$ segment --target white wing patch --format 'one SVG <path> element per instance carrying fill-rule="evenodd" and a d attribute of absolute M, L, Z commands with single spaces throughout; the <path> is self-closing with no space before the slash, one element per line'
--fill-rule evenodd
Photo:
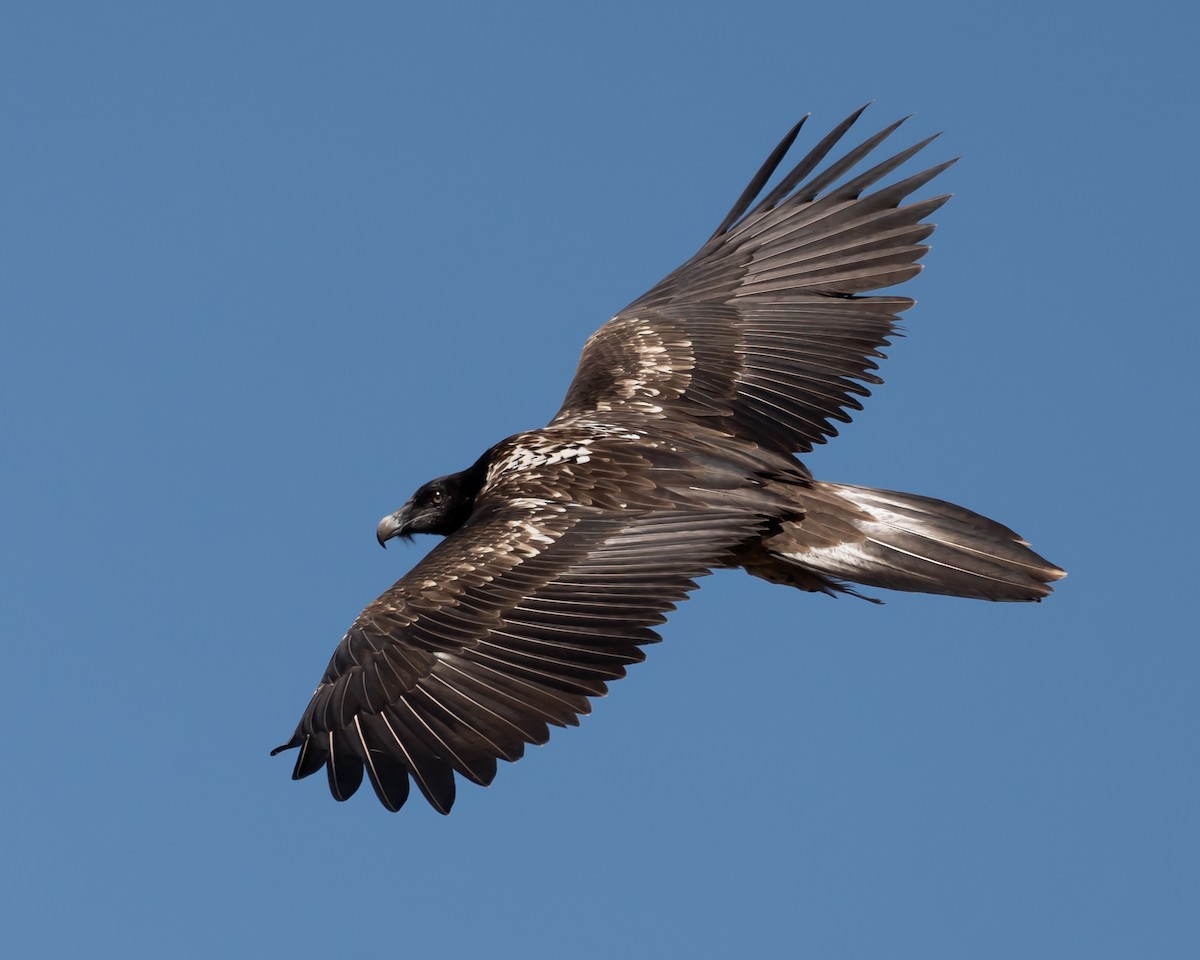
<path fill-rule="evenodd" d="M 506 522 L 506 527 L 519 533 L 519 550 L 523 555 L 534 556 L 539 552 L 528 545 L 534 543 L 549 544 L 554 542 L 554 538 L 546 535 L 536 523 L 525 519 L 511 519 Z"/>
<path fill-rule="evenodd" d="M 839 544 L 834 546 L 808 548 L 802 551 L 782 553 L 785 557 L 801 563 L 815 563 L 828 565 L 846 571 L 873 567 L 876 562 L 866 555 L 861 544 Z"/>
<path fill-rule="evenodd" d="M 514 472 L 526 474 L 544 467 L 565 464 L 587 464 L 591 458 L 590 447 L 594 441 L 591 437 L 567 443 L 557 442 L 535 432 L 514 446 L 489 467 L 486 485 L 490 485 L 496 478 L 509 472 Z"/>
<path fill-rule="evenodd" d="M 660 415 L 664 410 L 658 400 L 681 396 L 690 383 L 693 364 L 684 358 L 692 357 L 692 341 L 682 338 L 668 343 L 654 327 L 636 317 L 630 317 L 612 321 L 601 330 L 606 337 L 617 335 L 630 338 L 633 356 L 631 365 L 627 353 L 624 362 L 610 368 L 611 384 L 608 391 L 612 399 L 598 401 L 596 410 L 605 413 L 612 412 L 615 406 L 637 409 L 648 415 Z"/>

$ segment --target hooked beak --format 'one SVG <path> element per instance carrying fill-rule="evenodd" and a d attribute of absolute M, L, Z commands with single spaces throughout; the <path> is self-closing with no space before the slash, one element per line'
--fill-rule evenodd
<path fill-rule="evenodd" d="M 410 504 L 405 504 L 400 510 L 383 518 L 377 526 L 377 539 L 380 545 L 386 548 L 386 541 L 399 536 L 407 539 L 411 535 L 406 532 L 406 528 L 409 518 Z"/>

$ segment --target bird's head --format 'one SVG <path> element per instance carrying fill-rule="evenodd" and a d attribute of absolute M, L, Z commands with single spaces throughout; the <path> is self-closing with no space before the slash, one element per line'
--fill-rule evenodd
<path fill-rule="evenodd" d="M 377 539 L 382 547 L 388 540 L 397 537 L 408 539 L 417 532 L 447 536 L 459 529 L 467 520 L 473 511 L 475 498 L 482 485 L 483 473 L 477 464 L 468 470 L 438 478 L 422 485 L 398 511 L 383 518 L 377 526 Z"/>

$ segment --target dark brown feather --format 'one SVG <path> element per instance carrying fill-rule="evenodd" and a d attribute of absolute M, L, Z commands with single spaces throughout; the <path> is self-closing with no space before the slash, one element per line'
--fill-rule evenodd
<path fill-rule="evenodd" d="M 526 743 L 545 743 L 549 725 L 570 725 L 590 709 L 588 698 L 605 694 L 607 681 L 623 677 L 626 665 L 644 659 L 639 646 L 659 640 L 653 629 L 711 567 L 723 564 L 737 544 L 759 536 L 766 521 L 738 512 L 676 510 L 609 515 L 598 509 L 531 502 L 478 513 L 459 534 L 442 542 L 400 582 L 364 610 L 341 643 L 292 740 L 302 748 L 295 776 L 307 776 L 326 763 L 334 797 L 345 800 L 358 788 L 365 768 L 382 803 L 392 810 L 404 801 L 409 776 L 435 808 L 447 813 L 454 800 L 453 771 L 481 784 L 491 782 L 497 759 L 517 759 Z M 393 669 L 398 651 L 410 669 Z"/>
<path fill-rule="evenodd" d="M 744 195 L 702 251 L 620 313 L 589 340 L 555 424 L 627 409 L 664 418 L 718 418 L 741 440 L 766 444 L 785 453 L 802 452 L 838 433 L 830 421 L 846 421 L 878 378 L 871 373 L 895 329 L 896 315 L 913 304 L 907 298 L 857 296 L 901 282 L 918 272 L 933 225 L 921 222 L 948 198 L 939 197 L 903 206 L 904 199 L 950 165 L 945 162 L 873 194 L 861 195 L 931 142 L 932 137 L 898 153 L 829 193 L 825 192 L 901 125 L 893 123 L 802 184 L 859 116 L 859 110 L 827 137 L 755 208 L 738 220 L 751 201 Z M 761 187 L 781 158 L 774 154 L 750 186 Z"/>

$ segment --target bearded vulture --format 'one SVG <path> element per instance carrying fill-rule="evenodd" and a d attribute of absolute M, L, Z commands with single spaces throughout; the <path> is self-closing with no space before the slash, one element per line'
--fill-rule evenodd
<path fill-rule="evenodd" d="M 851 177 L 849 173 L 901 125 L 896 122 L 821 168 L 827 157 L 863 112 L 859 109 L 827 135 L 770 190 L 765 188 L 805 122 L 790 129 L 700 251 L 590 337 L 563 404 L 548 426 L 503 439 L 462 472 L 431 480 L 377 526 L 378 542 L 425 532 L 446 537 L 422 561 L 361 613 L 339 644 L 291 739 L 273 752 L 299 747 L 293 778 L 301 779 L 325 768 L 332 796 L 344 801 L 359 788 L 365 771 L 381 803 L 393 812 L 405 804 L 412 780 L 435 810 L 448 814 L 455 799 L 455 773 L 479 785 L 492 783 L 499 759 L 514 761 L 549 737 L 549 725 L 573 725 L 658 635 L 653 628 L 714 568 L 734 568 L 806 591 L 855 594 L 852 585 L 1001 601 L 1038 601 L 1065 572 L 1040 557 L 1011 529 L 964 508 L 924 496 L 816 480 L 795 455 L 826 441 L 880 380 L 873 371 L 910 298 L 870 294 L 914 277 L 934 226 L 925 221 L 949 196 L 907 202 L 953 160 L 888 185 L 877 185 L 935 138 L 924 140 Z"/>

